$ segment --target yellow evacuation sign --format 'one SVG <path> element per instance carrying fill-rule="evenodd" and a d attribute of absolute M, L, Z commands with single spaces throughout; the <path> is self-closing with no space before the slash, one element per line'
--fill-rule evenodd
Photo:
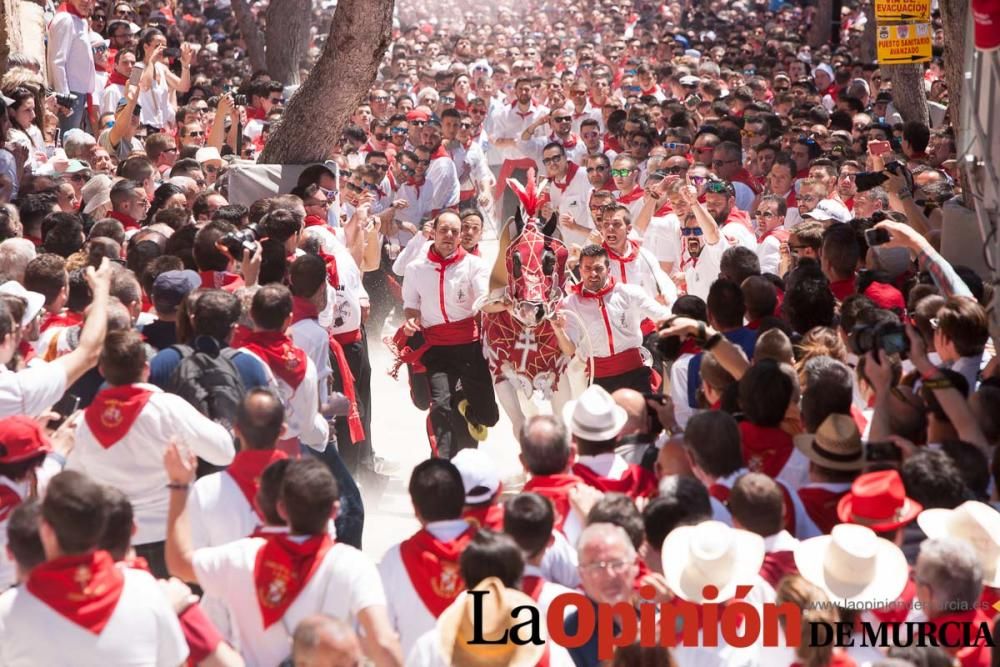
<path fill-rule="evenodd" d="M 930 21 L 931 0 L 875 0 L 875 10 L 877 23 L 908 21 Z"/>
<path fill-rule="evenodd" d="M 877 54 L 879 64 L 904 64 L 930 61 L 932 52 L 931 47 L 932 38 L 931 27 L 929 23 L 919 23 L 903 25 L 881 25 L 877 27 Z"/>

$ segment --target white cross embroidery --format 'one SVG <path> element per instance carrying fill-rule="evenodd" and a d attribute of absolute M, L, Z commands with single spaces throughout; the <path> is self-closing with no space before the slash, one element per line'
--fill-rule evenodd
<path fill-rule="evenodd" d="M 523 329 L 513 347 L 522 351 L 519 366 L 519 370 L 524 371 L 526 368 L 529 352 L 538 350 L 535 334 L 533 330 Z"/>

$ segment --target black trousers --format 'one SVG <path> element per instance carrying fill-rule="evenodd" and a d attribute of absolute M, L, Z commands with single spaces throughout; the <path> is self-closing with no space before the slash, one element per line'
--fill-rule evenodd
<path fill-rule="evenodd" d="M 602 387 L 610 393 L 622 388 L 629 388 L 642 393 L 649 393 L 651 390 L 651 369 L 645 365 L 640 368 L 618 375 L 602 378 L 595 378 L 593 383 Z"/>
<path fill-rule="evenodd" d="M 351 444 L 349 426 L 346 417 L 338 417 L 335 422 L 335 430 L 340 458 L 353 476 L 362 468 L 369 469 L 373 468 L 374 456 L 371 438 L 371 367 L 368 352 L 368 344 L 363 328 L 360 341 L 342 346 L 348 363 L 355 380 L 355 391 L 358 408 L 364 427 L 366 438 L 358 443 Z M 339 377 L 333 385 L 338 391 L 342 391 L 342 384 Z"/>
<path fill-rule="evenodd" d="M 439 456 L 451 459 L 461 448 L 476 447 L 477 442 L 469 433 L 466 418 L 473 423 L 489 427 L 495 425 L 499 419 L 499 414 L 488 364 L 483 356 L 481 344 L 477 341 L 460 345 L 430 347 L 422 357 L 422 363 L 426 366 L 431 395 L 430 419 L 436 440 Z M 465 419 L 459 412 L 458 404 L 463 399 L 469 400 Z"/>

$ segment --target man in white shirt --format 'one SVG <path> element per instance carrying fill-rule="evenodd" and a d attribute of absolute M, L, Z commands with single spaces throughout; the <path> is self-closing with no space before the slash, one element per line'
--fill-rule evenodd
<path fill-rule="evenodd" d="M 433 224 L 434 240 L 425 257 L 415 260 L 406 269 L 403 290 L 407 334 L 421 330 L 429 347 L 422 358 L 431 388 L 430 420 L 435 435 L 438 455 L 450 458 L 461 448 L 475 445 L 477 440 L 486 439 L 486 427 L 495 425 L 499 418 L 492 381 L 479 339 L 476 303 L 488 290 L 488 270 L 481 258 L 470 254 L 460 246 L 461 219 L 453 213 L 442 213 Z M 453 391 L 461 381 L 463 395 L 460 401 L 453 400 Z M 502 302 L 491 307 L 501 309 L 506 307 Z"/>
<path fill-rule="evenodd" d="M 541 159 L 544 148 L 553 143 L 559 144 L 564 150 L 569 160 L 581 165 L 588 154 L 588 148 L 572 130 L 573 119 L 571 109 L 564 107 L 554 110 L 547 115 L 540 117 L 520 133 L 518 146 L 526 155 L 537 162 Z M 537 136 L 536 131 L 547 122 L 553 131 L 547 135 Z"/>
<path fill-rule="evenodd" d="M 281 447 L 292 456 L 298 455 L 300 443 L 322 452 L 326 447 L 329 436 L 329 425 L 319 409 L 318 382 L 316 366 L 303 350 L 296 345 L 286 333 L 293 316 L 293 303 L 291 294 L 285 286 L 271 284 L 260 288 L 253 297 L 250 313 L 255 329 L 246 336 L 240 347 L 260 359 L 265 366 L 271 381 L 288 409 L 286 435 Z"/>
<path fill-rule="evenodd" d="M 520 77 L 514 83 L 515 101 L 509 105 L 498 105 L 491 110 L 487 123 L 491 136 L 495 137 L 493 144 L 500 154 L 502 162 L 497 182 L 495 201 L 503 206 L 498 217 L 503 220 L 518 204 L 513 192 L 505 196 L 506 180 L 511 177 L 525 178 L 519 172 L 536 166 L 534 159 L 524 153 L 518 142 L 524 130 L 538 119 L 548 114 L 548 107 L 534 104 L 532 96 L 532 82 L 530 78 Z"/>
<path fill-rule="evenodd" d="M 618 281 L 624 284 L 633 284 L 642 287 L 647 293 L 655 296 L 656 300 L 669 308 L 677 298 L 677 287 L 662 270 L 657 260 L 651 252 L 632 239 L 632 219 L 628 208 L 619 204 L 604 210 L 601 220 L 601 230 L 604 240 L 602 246 L 608 253 L 611 275 Z M 651 322 L 643 321 L 643 335 L 652 334 Z"/>
<path fill-rule="evenodd" d="M 756 250 L 760 266 L 761 273 L 779 274 L 780 257 L 782 244 L 787 243 L 790 233 L 784 226 L 787 209 L 786 200 L 782 197 L 775 195 L 765 195 L 758 200 L 757 207 L 754 213 L 757 222 L 758 236 L 758 242 Z"/>
<path fill-rule="evenodd" d="M 592 187 L 587 177 L 586 170 L 580 166 L 581 163 L 568 159 L 564 146 L 557 142 L 549 142 L 541 152 L 541 160 L 549 180 L 546 192 L 553 207 L 558 213 L 559 230 L 567 247 L 586 245 L 587 236 L 593 229 L 590 223 L 588 204 Z"/>
<path fill-rule="evenodd" d="M 422 133 L 423 143 L 417 151 L 427 150 L 429 154 L 429 159 L 420 154 L 420 160 L 426 159 L 430 160 L 426 175 L 427 184 L 431 189 L 429 208 L 430 215 L 436 215 L 446 209 L 457 207 L 459 202 L 460 190 L 459 180 L 456 165 L 442 143 L 443 136 L 440 119 L 433 115 L 428 121 Z"/>
<path fill-rule="evenodd" d="M 451 462 L 440 458 L 431 458 L 415 466 L 409 482 L 409 492 L 415 515 L 422 528 L 404 541 L 389 548 L 378 567 L 384 589 L 392 592 L 388 604 L 389 617 L 393 627 L 398 632 L 404 653 L 408 654 L 419 637 L 433 628 L 437 618 L 465 588 L 459 569 L 459 557 L 475 532 L 469 523 L 461 518 L 465 504 L 465 491 L 460 472 Z"/>
<path fill-rule="evenodd" d="M 683 242 L 680 267 L 681 277 L 686 293 L 707 301 L 708 293 L 712 283 L 717 279 L 720 271 L 722 255 L 729 246 L 722 237 L 719 226 L 713 217 L 699 201 L 693 188 L 687 187 L 681 189 L 680 195 L 691 209 L 691 213 L 682 220 L 681 234 Z"/>
<path fill-rule="evenodd" d="M 198 584 L 207 592 L 224 600 L 242 644 L 240 649 L 248 667 L 277 665 L 289 655 L 291 635 L 300 621 L 312 614 L 321 613 L 361 625 L 365 655 L 377 665 L 402 665 L 402 655 L 386 614 L 386 599 L 374 564 L 357 549 L 334 541 L 328 533 L 328 521 L 337 511 L 339 492 L 335 479 L 323 463 L 308 458 L 288 463 L 279 493 L 277 511 L 288 524 L 288 532 L 271 532 L 218 546 L 195 550 L 191 545 L 186 508 L 188 490 L 195 477 L 195 456 L 172 447 L 163 461 L 170 481 L 170 511 L 168 519 L 167 560 L 172 575 Z"/>
<path fill-rule="evenodd" d="M 0 664 L 16 666 L 43 665 L 151 665 L 173 667 L 184 664 L 189 652 L 176 615 L 156 580 L 147 572 L 117 567 L 108 552 L 96 550 L 108 513 L 102 485 L 77 472 L 67 471 L 52 478 L 43 502 L 39 532 L 47 561 L 33 568 L 25 584 L 0 596 Z"/>
<path fill-rule="evenodd" d="M 118 107 L 119 101 L 126 96 L 126 88 L 129 77 L 136 61 L 134 52 L 129 50 L 119 50 L 115 56 L 114 67 L 103 90 L 98 92 L 97 97 L 100 103 L 100 114 L 115 113 Z"/>
<path fill-rule="evenodd" d="M 554 328 L 564 353 L 571 356 L 582 346 L 581 356 L 589 358 L 593 368 L 593 382 L 611 392 L 627 386 L 641 392 L 650 392 L 651 370 L 642 351 L 643 336 L 640 323 L 645 319 L 658 323 L 670 316 L 670 309 L 655 299 L 639 285 L 622 283 L 611 274 L 607 249 L 600 246 L 590 245 L 582 249 L 579 265 L 581 280 L 562 301 L 562 308 L 573 312 L 577 317 L 562 317 L 564 323 L 556 322 Z"/>
<path fill-rule="evenodd" d="M 136 331 L 112 331 L 107 335 L 98 367 L 109 387 L 100 391 L 85 411 L 77 428 L 75 445 L 67 462 L 67 468 L 85 473 L 102 483 L 117 487 L 128 497 L 135 511 L 137 531 L 133 539 L 137 553 L 148 561 L 154 575 L 167 576 L 162 553 L 168 497 L 165 487 L 166 481 L 162 466 L 163 453 L 170 442 L 177 442 L 192 448 L 197 455 L 213 465 L 227 465 L 234 457 L 233 439 L 225 427 L 210 420 L 180 396 L 164 392 L 156 386 L 147 384 L 149 370 L 144 341 Z"/>
<path fill-rule="evenodd" d="M 71 129 L 83 127 L 86 116 L 87 102 L 96 85 L 95 67 L 90 38 L 89 17 L 95 6 L 95 0 L 67 0 L 57 11 L 48 28 L 48 63 L 52 89 L 59 95 L 75 95 L 70 115 L 59 114 L 60 129 L 64 134 Z"/>

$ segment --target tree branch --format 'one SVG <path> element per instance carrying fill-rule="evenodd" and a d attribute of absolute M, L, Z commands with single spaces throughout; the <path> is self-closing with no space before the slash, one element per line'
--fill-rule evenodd
<path fill-rule="evenodd" d="M 266 70 L 266 65 L 264 39 L 255 17 L 248 4 L 247 0 L 232 0 L 231 5 L 247 50 L 247 54 L 250 60 L 252 71 Z"/>

